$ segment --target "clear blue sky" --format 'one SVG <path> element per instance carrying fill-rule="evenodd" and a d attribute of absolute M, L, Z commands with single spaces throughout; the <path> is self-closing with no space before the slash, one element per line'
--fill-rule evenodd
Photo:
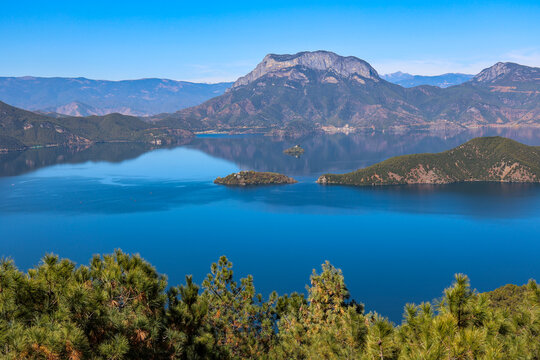
<path fill-rule="evenodd" d="M 315 1 L 135 1 L 78 1 L 45 1 L 7 0 L 2 2 L 0 14 L 0 76 L 79 76 L 112 80 L 155 77 L 212 82 L 235 79 L 251 70 L 267 53 L 294 53 L 305 50 L 325 49 L 344 55 L 353 55 L 368 61 L 382 74 L 399 70 L 419 74 L 435 74 L 447 72 L 463 72 L 474 73 L 498 61 L 512 61 L 540 67 L 540 1 L 435 1 Z"/>

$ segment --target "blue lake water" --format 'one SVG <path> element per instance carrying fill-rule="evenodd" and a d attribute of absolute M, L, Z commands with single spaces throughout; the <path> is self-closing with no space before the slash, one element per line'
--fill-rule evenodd
<path fill-rule="evenodd" d="M 459 272 L 469 275 L 476 290 L 486 291 L 508 283 L 524 284 L 529 278 L 540 279 L 540 186 L 527 184 L 461 184 L 442 186 L 406 186 L 367 188 L 321 186 L 313 182 L 323 172 L 344 172 L 371 164 L 396 155 L 421 152 L 436 152 L 451 148 L 475 136 L 496 134 L 492 131 L 453 135 L 411 134 L 406 135 L 370 134 L 316 136 L 298 140 L 279 140 L 262 136 L 217 136 L 197 137 L 189 144 L 177 148 L 152 150 L 133 144 L 100 144 L 88 149 L 45 149 L 0 155 L 0 254 L 14 259 L 21 270 L 34 266 L 45 253 L 52 252 L 85 265 L 94 253 L 110 253 L 116 248 L 141 255 L 168 276 L 170 284 L 183 283 L 185 274 L 192 274 L 199 284 L 221 254 L 230 257 L 238 276 L 253 274 L 257 291 L 265 295 L 274 290 L 283 293 L 304 290 L 312 270 L 327 260 L 342 269 L 352 297 L 396 322 L 400 322 L 404 303 L 427 301 L 437 298 Z M 293 185 L 246 188 L 231 188 L 214 185 L 213 179 L 242 169 L 282 172 L 300 181 Z M 540 145 L 540 131 L 523 129 L 498 133 L 532 145 Z M 297 142 L 306 149 L 305 155 L 297 159 L 281 152 Z"/>

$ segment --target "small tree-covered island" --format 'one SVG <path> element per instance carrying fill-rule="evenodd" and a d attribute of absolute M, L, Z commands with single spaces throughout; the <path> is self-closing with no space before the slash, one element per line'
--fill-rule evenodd
<path fill-rule="evenodd" d="M 400 359 L 540 359 L 540 288 L 533 279 L 525 287 L 508 285 L 488 293 L 479 293 L 472 289 L 466 275 L 457 274 L 454 282 L 435 303 L 409 304 L 405 306 L 402 324 L 397 326 L 375 312 L 365 313 L 363 304 L 351 299 L 341 271 L 326 261 L 319 272 L 313 270 L 307 292 L 280 296 L 274 291 L 266 301 L 255 290 L 253 278 L 249 276 L 238 281 L 233 276 L 232 264 L 225 256 L 212 265 L 209 273 L 199 288 L 188 275 L 184 285 L 169 287 L 165 277 L 138 255 L 130 255 L 117 250 L 114 254 L 94 257 L 88 266 L 78 266 L 68 260 L 49 255 L 37 266 L 23 273 L 9 260 L 0 261 L 0 353 L 3 359 L 337 359 L 381 360 Z"/>
<path fill-rule="evenodd" d="M 536 183 L 540 182 L 540 146 L 528 146 L 504 137 L 479 137 L 471 140 L 453 149 L 444 152 L 431 154 L 417 154 L 394 157 L 384 161 L 356 171 L 344 174 L 324 174 L 316 181 L 321 184 L 364 185 L 434 184 L 445 184 L 461 182 L 505 182 Z"/>
<path fill-rule="evenodd" d="M 293 156 L 298 157 L 304 153 L 306 151 L 299 145 L 294 145 L 294 146 L 289 148 L 285 150 L 284 151 L 285 154 Z"/>
<path fill-rule="evenodd" d="M 244 171 L 239 171 L 241 172 L 231 174 L 225 177 L 219 177 L 214 180 L 215 184 L 234 186 L 263 185 L 293 184 L 297 182 L 296 180 L 287 176 L 278 173 L 268 172 Z"/>

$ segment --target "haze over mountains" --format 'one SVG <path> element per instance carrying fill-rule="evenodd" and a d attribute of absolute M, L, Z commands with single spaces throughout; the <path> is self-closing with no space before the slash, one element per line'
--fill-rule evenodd
<path fill-rule="evenodd" d="M 0 77 L 0 100 L 11 105 L 28 110 L 63 114 L 73 116 L 103 115 L 111 113 L 118 113 L 135 116 L 146 116 L 166 112 L 173 112 L 183 108 L 196 105 L 211 98 L 222 94 L 232 83 L 226 83 L 206 84 L 164 79 L 149 79 L 114 81 L 94 80 L 83 78 L 74 78 L 10 77 Z"/>
<path fill-rule="evenodd" d="M 184 128 L 196 131 L 243 131 L 247 129 L 266 131 L 273 129 L 320 128 L 342 128 L 383 130 L 388 129 L 459 129 L 484 126 L 535 126 L 540 124 L 540 69 L 511 63 L 498 63 L 484 70 L 467 82 L 446 88 L 441 88 L 428 85 L 406 88 L 389 82 L 380 77 L 375 69 L 366 62 L 355 57 L 343 57 L 327 51 L 300 52 L 294 55 L 267 55 L 252 72 L 237 80 L 226 93 L 197 106 L 181 110 L 169 116 L 157 118 L 163 125 Z"/>
<path fill-rule="evenodd" d="M 13 106 L 53 116 L 80 116 L 103 115 L 111 113 L 118 113 L 135 116 L 149 116 L 164 113 L 171 113 L 192 106 L 196 106 L 209 99 L 223 94 L 234 82 L 226 82 L 213 84 L 197 83 L 164 79 L 148 79 L 115 81 L 95 80 L 83 78 L 58 78 L 28 77 L 0 77 L 0 100 Z M 473 75 L 451 73 L 435 76 L 413 75 L 401 72 L 383 75 L 381 78 L 404 87 L 412 87 L 422 85 L 430 85 L 442 87 L 446 87 L 460 84 L 470 79 Z"/>
<path fill-rule="evenodd" d="M 457 73 L 450 73 L 433 76 L 413 75 L 399 71 L 394 73 L 382 75 L 381 78 L 393 83 L 400 85 L 406 88 L 423 85 L 429 85 L 444 88 L 464 83 L 474 77 L 474 75 Z"/>

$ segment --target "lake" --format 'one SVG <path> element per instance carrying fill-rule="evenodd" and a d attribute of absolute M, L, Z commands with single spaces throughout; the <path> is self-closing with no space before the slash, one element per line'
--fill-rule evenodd
<path fill-rule="evenodd" d="M 489 130 L 451 134 L 352 134 L 319 135 L 296 140 L 285 140 L 256 135 L 232 136 L 198 136 L 187 145 L 170 149 L 151 149 L 140 144 L 99 144 L 83 149 L 48 148 L 0 155 L 0 255 L 11 258 L 24 270 L 37 264 L 44 254 L 51 252 L 85 265 L 95 253 L 109 253 L 118 248 L 131 253 L 139 253 L 169 278 L 169 284 L 183 283 L 185 274 L 192 274 L 199 284 L 220 255 L 228 255 L 237 276 L 253 275 L 257 291 L 266 296 L 274 289 L 280 294 L 305 290 L 311 271 L 327 260 L 342 270 L 353 299 L 399 323 L 405 303 L 430 301 L 441 296 L 443 289 L 451 284 L 454 273 L 466 273 L 478 291 L 487 291 L 508 283 L 523 284 L 530 278 L 540 279 L 540 186 L 528 184 L 463 184 L 430 186 L 354 187 L 322 186 L 313 182 L 324 172 L 346 172 L 398 155 L 422 152 L 439 152 L 456 146 L 475 136 L 504 135 L 530 145 L 540 145 L 540 131 L 533 129 L 511 130 Z M 229 188 L 212 184 L 215 178 L 243 169 L 280 172 L 298 179 L 299 184 L 249 188 Z M 307 151 L 299 159 L 283 154 L 283 150 L 298 143 Z"/>

